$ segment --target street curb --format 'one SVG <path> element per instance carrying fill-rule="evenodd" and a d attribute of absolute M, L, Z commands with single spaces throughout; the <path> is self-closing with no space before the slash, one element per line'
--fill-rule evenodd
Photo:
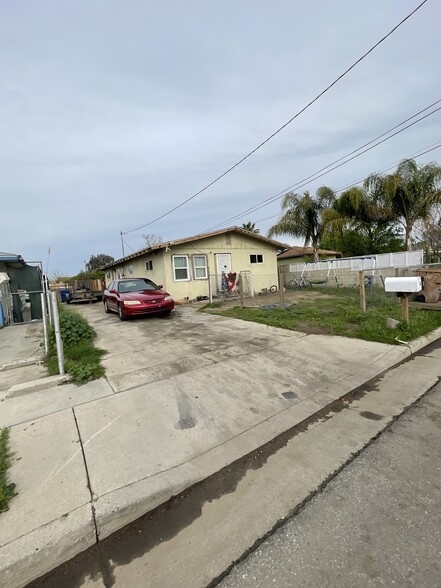
<path fill-rule="evenodd" d="M 3 399 L 6 399 L 20 396 L 42 390 L 46 390 L 69 382 L 73 379 L 70 375 L 56 375 L 54 376 L 50 376 L 36 380 L 25 382 L 26 383 L 17 384 L 8 389 L 3 395 Z"/>
<path fill-rule="evenodd" d="M 44 356 L 35 356 L 27 359 L 22 360 L 18 360 L 10 363 L 1 365 L 0 368 L 0 372 L 8 371 L 14 369 L 25 367 L 37 364 L 44 360 Z"/>

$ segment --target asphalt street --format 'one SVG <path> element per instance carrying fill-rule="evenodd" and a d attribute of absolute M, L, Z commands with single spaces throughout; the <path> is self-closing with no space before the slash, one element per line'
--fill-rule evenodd
<path fill-rule="evenodd" d="M 441 586 L 441 385 L 440 383 L 397 420 L 305 506 L 301 512 L 289 520 L 242 562 L 234 567 L 228 576 L 217 585 L 221 588 L 315 587 L 332 586 L 345 587 L 412 586 L 432 588 Z"/>

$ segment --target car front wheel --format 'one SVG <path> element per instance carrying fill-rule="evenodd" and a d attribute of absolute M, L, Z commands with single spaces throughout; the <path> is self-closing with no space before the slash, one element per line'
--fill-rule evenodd
<path fill-rule="evenodd" d="M 121 304 L 119 305 L 118 306 L 118 314 L 121 321 L 127 320 L 125 319 L 127 318 L 126 316 L 123 308 Z"/>

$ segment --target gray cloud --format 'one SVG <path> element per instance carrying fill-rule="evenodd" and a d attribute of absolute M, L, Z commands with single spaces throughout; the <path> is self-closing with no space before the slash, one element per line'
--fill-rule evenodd
<path fill-rule="evenodd" d="M 214 3 L 198 1 L 189 3 L 100 0 L 75 2 L 0 0 L 2 15 L 0 23 L 0 201 L 0 249 L 21 252 L 27 259 L 45 259 L 51 244 L 50 268 L 73 274 L 92 253 L 120 254 L 119 233 L 155 218 L 204 186 L 282 124 L 415 6 L 416 1 L 355 3 L 351 0 L 278 2 L 251 1 Z M 142 245 L 142 232 L 153 232 L 171 239 L 203 231 L 302 179 L 440 97 L 438 75 L 440 5 L 432 1 L 314 106 L 234 172 L 185 207 L 143 231 L 126 236 L 134 248 Z M 441 139 L 441 116 L 435 116 L 307 187 L 312 190 L 324 183 L 339 188 Z M 236 222 L 257 221 L 278 213 L 279 204 L 275 203 Z M 258 222 L 264 232 L 273 220 Z M 436 151 L 425 160 L 440 158 Z"/>

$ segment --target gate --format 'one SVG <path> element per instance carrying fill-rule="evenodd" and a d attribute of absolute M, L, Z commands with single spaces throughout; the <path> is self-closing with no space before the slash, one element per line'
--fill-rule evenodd
<path fill-rule="evenodd" d="M 43 279 L 42 266 L 41 262 L 27 262 L 24 266 L 18 267 L 8 266 L 8 273 L 10 280 L 10 287 L 12 298 L 12 315 L 13 323 L 28 323 L 35 320 L 42 320 L 41 293 L 44 291 L 43 286 Z"/>

